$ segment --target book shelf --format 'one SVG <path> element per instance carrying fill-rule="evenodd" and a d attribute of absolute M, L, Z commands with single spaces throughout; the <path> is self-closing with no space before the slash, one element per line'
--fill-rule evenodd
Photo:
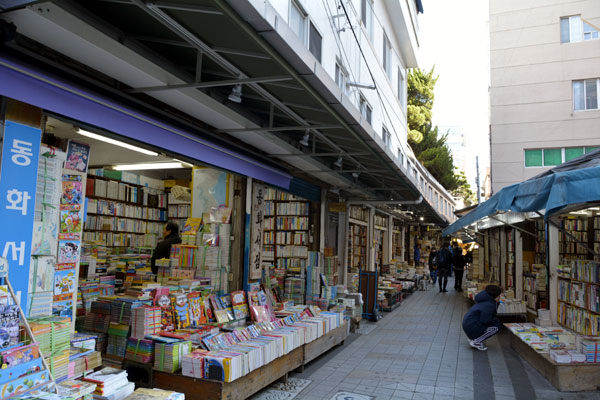
<path fill-rule="evenodd" d="M 368 224 L 369 210 L 365 208 L 355 207 L 350 207 L 349 210 L 348 247 L 348 272 L 357 274 L 359 269 L 365 269 L 367 266 L 367 251 L 368 229 Z"/>
<path fill-rule="evenodd" d="M 168 217 L 167 200 L 166 194 L 159 190 L 97 176 L 87 176 L 86 189 L 87 205 L 83 236 L 84 241 L 102 243 L 108 247 L 140 247 L 155 246 L 158 238 L 162 233 L 163 226 Z"/>
<path fill-rule="evenodd" d="M 169 193 L 168 198 L 168 220 L 177 223 L 181 231 L 185 225 L 186 220 L 191 216 L 191 206 L 190 202 L 181 201 L 175 199 L 173 195 Z"/>
<path fill-rule="evenodd" d="M 511 289 L 515 290 L 515 252 L 514 229 L 510 228 L 506 232 L 507 245 L 506 272 L 506 285 L 507 289 Z"/>
<path fill-rule="evenodd" d="M 546 280 L 545 265 L 541 264 L 533 264 L 531 272 L 523 272 L 523 299 L 525 302 L 528 312 L 537 315 L 537 310 L 541 308 L 547 308 L 547 299 Z"/>
<path fill-rule="evenodd" d="M 546 263 L 546 247 L 545 232 L 545 228 L 543 219 L 535 220 L 535 231 L 537 238 L 535 246 L 535 250 L 534 263 L 539 264 Z"/>
<path fill-rule="evenodd" d="M 263 265 L 282 272 L 283 282 L 277 281 L 285 285 L 279 289 L 285 289 L 284 294 L 289 299 L 293 297 L 296 301 L 305 296 L 305 272 L 308 265 L 310 229 L 310 201 L 275 189 L 267 188 L 265 192 L 264 205 L 265 214 L 263 226 Z"/>
<path fill-rule="evenodd" d="M 398 221 L 394 220 L 393 224 L 392 235 L 392 246 L 393 258 L 397 260 L 401 260 L 402 254 L 403 245 L 402 240 L 402 226 Z"/>
<path fill-rule="evenodd" d="M 561 325 L 578 333 L 585 335 L 596 336 L 600 336 L 600 263 L 594 261 L 584 260 L 573 260 L 569 266 L 563 267 L 558 276 L 558 321 Z"/>

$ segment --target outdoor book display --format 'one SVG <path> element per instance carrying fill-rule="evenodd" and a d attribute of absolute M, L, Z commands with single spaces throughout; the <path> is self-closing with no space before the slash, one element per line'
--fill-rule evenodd
<path fill-rule="evenodd" d="M 511 346 L 559 390 L 564 391 L 577 391 L 596 390 L 600 383 L 600 359 L 598 351 L 600 347 L 600 338 L 580 336 L 560 327 L 542 327 L 532 324 L 525 323 L 521 324 L 512 323 L 504 325 L 511 331 Z"/>

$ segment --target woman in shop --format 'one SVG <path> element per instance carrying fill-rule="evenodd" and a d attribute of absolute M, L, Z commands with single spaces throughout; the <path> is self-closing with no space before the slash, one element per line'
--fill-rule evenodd
<path fill-rule="evenodd" d="M 172 222 L 167 222 L 163 228 L 163 240 L 158 242 L 156 247 L 153 252 L 151 260 L 151 267 L 154 274 L 158 274 L 158 268 L 155 264 L 156 260 L 164 258 L 170 258 L 171 246 L 174 244 L 179 244 L 182 242 L 179 233 L 179 227 L 176 223 Z"/>

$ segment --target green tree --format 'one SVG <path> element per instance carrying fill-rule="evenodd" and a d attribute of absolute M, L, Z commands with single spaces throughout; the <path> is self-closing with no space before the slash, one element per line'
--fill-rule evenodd
<path fill-rule="evenodd" d="M 409 72 L 407 79 L 407 118 L 409 130 L 408 134 L 409 144 L 413 145 L 422 141 L 425 131 L 431 128 L 432 112 L 434 97 L 434 90 L 438 77 L 434 75 L 434 68 L 427 72 L 419 68 L 415 68 Z"/>
<path fill-rule="evenodd" d="M 454 174 L 457 180 L 457 188 L 452 191 L 453 196 L 462 198 L 464 200 L 465 206 L 470 206 L 475 204 L 477 200 L 476 193 L 472 190 L 470 185 L 467 180 L 465 172 L 455 167 L 455 172 Z"/>
<path fill-rule="evenodd" d="M 407 104 L 408 142 L 418 160 L 446 190 L 450 191 L 461 197 L 465 197 L 465 202 L 470 201 L 473 195 L 464 173 L 455 168 L 453 158 L 447 143 L 447 134 L 439 134 L 437 126 L 432 125 L 432 112 L 434 101 L 434 89 L 439 76 L 435 75 L 435 67 L 428 71 L 418 68 L 412 69 L 409 73 L 407 79 L 407 94 L 408 100 Z"/>

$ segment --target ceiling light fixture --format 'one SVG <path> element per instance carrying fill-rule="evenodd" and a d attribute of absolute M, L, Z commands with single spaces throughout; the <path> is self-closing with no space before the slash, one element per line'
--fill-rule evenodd
<path fill-rule="evenodd" d="M 229 100 L 236 103 L 241 103 L 242 101 L 242 97 L 241 99 L 242 93 L 242 84 L 238 84 L 233 87 L 229 96 L 228 97 Z"/>
<path fill-rule="evenodd" d="M 179 162 L 160 162 L 158 163 L 150 163 L 128 164 L 119 164 L 114 166 L 113 169 L 118 171 L 141 170 L 167 169 L 174 169 L 185 168 L 183 164 Z"/>
<path fill-rule="evenodd" d="M 307 129 L 303 137 L 299 142 L 302 145 L 306 147 L 308 147 L 309 146 L 310 134 L 308 129 Z"/>
<path fill-rule="evenodd" d="M 104 136 L 84 130 L 78 128 L 78 134 L 93 139 L 101 141 L 121 147 L 141 153 L 152 156 L 158 156 L 158 153 L 148 150 L 126 143 Z"/>
<path fill-rule="evenodd" d="M 424 217 L 420 216 L 422 217 L 419 217 L 420 222 L 421 221 L 424 221 Z"/>
<path fill-rule="evenodd" d="M 334 166 L 340 168 L 341 170 L 343 163 L 343 159 L 341 156 L 334 162 Z"/>
<path fill-rule="evenodd" d="M 360 175 L 360 172 L 353 172 L 352 175 L 354 178 L 358 179 Z"/>

